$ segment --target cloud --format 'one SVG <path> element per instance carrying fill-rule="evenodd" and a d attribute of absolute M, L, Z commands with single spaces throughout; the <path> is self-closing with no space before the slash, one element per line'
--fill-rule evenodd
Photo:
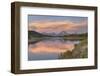
<path fill-rule="evenodd" d="M 84 21 L 76 23 L 75 22 L 67 21 L 41 21 L 33 22 L 29 24 L 29 30 L 33 30 L 38 32 L 42 32 L 40 33 L 45 32 L 56 32 L 67 31 L 65 32 L 72 31 L 77 31 L 83 28 L 86 29 L 87 28 L 87 24 L 88 24 L 86 20 L 84 20 Z"/>

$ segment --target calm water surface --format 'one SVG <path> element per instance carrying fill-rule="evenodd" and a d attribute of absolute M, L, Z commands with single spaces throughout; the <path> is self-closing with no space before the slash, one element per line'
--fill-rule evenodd
<path fill-rule="evenodd" d="M 72 51 L 74 49 L 75 45 L 75 44 L 79 44 L 80 41 L 78 40 L 65 40 L 62 38 L 57 38 L 59 37 L 55 38 L 52 38 L 44 39 L 30 43 L 29 42 L 28 53 L 28 59 L 29 61 L 34 60 L 48 60 L 55 59 L 59 59 L 59 55 L 64 52 L 68 51 Z"/>

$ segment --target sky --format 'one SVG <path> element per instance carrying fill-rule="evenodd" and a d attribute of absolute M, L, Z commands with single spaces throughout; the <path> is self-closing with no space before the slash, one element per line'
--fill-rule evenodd
<path fill-rule="evenodd" d="M 82 17 L 68 16 L 58 16 L 44 15 L 29 15 L 28 18 L 28 30 L 31 30 L 42 33 L 59 33 L 63 31 L 69 33 L 82 33 L 87 32 L 88 22 L 88 18 L 86 17 Z"/>

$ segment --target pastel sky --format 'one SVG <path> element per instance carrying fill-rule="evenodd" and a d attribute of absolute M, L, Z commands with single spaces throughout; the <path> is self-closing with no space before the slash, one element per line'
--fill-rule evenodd
<path fill-rule="evenodd" d="M 37 32 L 44 33 L 59 33 L 63 31 L 67 32 L 68 33 L 83 33 L 87 32 L 88 24 L 88 18 L 86 17 L 82 17 L 68 16 L 57 16 L 43 15 L 29 15 L 28 18 L 28 30 L 31 30 L 32 32 L 32 30 Z"/>

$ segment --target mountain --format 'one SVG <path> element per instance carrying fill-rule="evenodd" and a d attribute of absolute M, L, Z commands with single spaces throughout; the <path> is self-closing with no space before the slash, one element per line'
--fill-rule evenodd
<path fill-rule="evenodd" d="M 36 36 L 45 36 L 43 34 L 33 31 L 28 31 L 28 35 L 31 36 L 31 35 Z"/>
<path fill-rule="evenodd" d="M 44 35 L 44 34 L 33 31 L 28 31 L 28 37 L 29 39 L 35 37 L 50 37 L 50 35 Z"/>
<path fill-rule="evenodd" d="M 28 38 L 37 37 L 49 37 L 62 36 L 87 36 L 87 33 L 77 34 L 70 34 L 64 31 L 61 32 L 56 34 L 57 33 L 41 33 L 33 31 L 28 31 Z"/>
<path fill-rule="evenodd" d="M 48 32 L 50 33 L 46 32 L 42 32 L 41 34 L 51 36 L 62 36 L 67 35 L 69 34 L 65 31 L 63 31 L 58 33 L 54 32 Z"/>

